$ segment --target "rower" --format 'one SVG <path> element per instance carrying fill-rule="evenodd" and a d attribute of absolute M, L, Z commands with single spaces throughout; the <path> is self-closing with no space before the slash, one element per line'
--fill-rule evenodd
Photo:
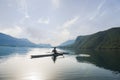
<path fill-rule="evenodd" d="M 54 49 L 51 51 L 55 54 L 57 54 L 57 51 L 55 46 Z"/>

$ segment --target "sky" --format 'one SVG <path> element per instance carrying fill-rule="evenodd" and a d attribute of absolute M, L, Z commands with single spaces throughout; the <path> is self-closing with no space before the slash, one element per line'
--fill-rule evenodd
<path fill-rule="evenodd" d="M 76 39 L 77 36 L 83 35 L 87 35 L 95 33 L 99 31 L 101 31 L 114 27 L 120 27 L 120 0 L 0 0 L 0 32 L 3 33 L 10 35 L 17 38 L 26 38 L 35 43 L 48 43 L 54 46 L 58 45 L 65 41 L 72 39 Z"/>

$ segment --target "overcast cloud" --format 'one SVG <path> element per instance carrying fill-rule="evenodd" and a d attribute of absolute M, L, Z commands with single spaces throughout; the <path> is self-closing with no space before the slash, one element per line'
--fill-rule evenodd
<path fill-rule="evenodd" d="M 0 0 L 0 31 L 1 33 L 5 33 L 18 38 L 27 38 L 31 41 L 37 43 L 49 43 L 53 45 L 58 45 L 63 42 L 70 39 L 75 39 L 77 36 L 82 35 L 86 35 L 94 33 L 99 31 L 108 29 L 112 27 L 119 27 L 120 25 L 120 0 Z"/>

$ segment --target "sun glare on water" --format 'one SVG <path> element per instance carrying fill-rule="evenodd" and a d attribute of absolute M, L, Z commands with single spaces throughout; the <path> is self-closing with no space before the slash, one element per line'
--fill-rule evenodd
<path fill-rule="evenodd" d="M 23 78 L 26 80 L 44 80 L 41 76 L 35 73 L 33 73 L 29 75 Z"/>
<path fill-rule="evenodd" d="M 41 79 L 37 76 L 33 76 L 35 75 L 29 77 L 26 79 L 33 80 L 43 80 Z"/>

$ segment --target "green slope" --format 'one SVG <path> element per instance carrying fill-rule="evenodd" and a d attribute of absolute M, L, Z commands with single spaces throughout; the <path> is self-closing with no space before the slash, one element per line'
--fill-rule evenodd
<path fill-rule="evenodd" d="M 71 47 L 77 49 L 120 49 L 120 27 L 116 27 L 118 28 L 112 28 L 108 30 L 99 32 L 91 35 L 83 36 L 78 36 L 74 44 L 70 46 L 65 46 L 67 47 Z"/>

